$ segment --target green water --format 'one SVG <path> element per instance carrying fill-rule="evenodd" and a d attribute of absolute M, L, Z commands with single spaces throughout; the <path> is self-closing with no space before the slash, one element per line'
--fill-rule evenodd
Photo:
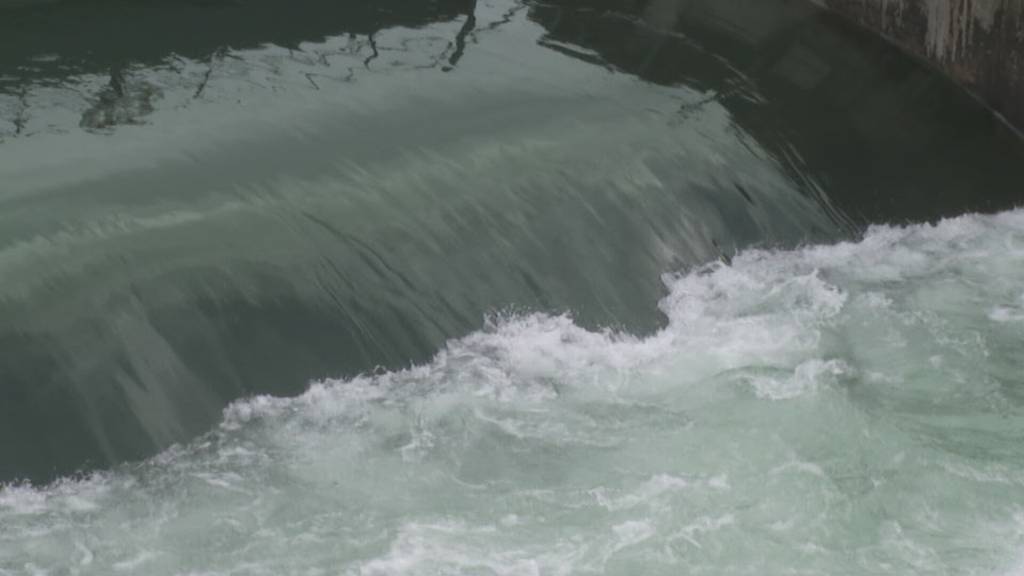
<path fill-rule="evenodd" d="M 408 370 L 320 383 L 295 399 L 256 398 L 231 405 L 217 431 L 147 462 L 40 489 L 11 486 L 0 493 L 0 564 L 8 573 L 271 574 L 1014 574 L 1024 540 L 1024 448 L 1019 424 L 1024 413 L 1019 347 L 1024 332 L 1024 214 L 1016 211 L 993 218 L 966 217 L 929 227 L 874 229 L 863 242 L 789 252 L 745 252 L 732 262 L 667 279 L 667 327 L 646 338 L 581 329 L 565 317 L 533 315 L 496 319 L 483 331 L 449 343 L 430 363 Z"/>
<path fill-rule="evenodd" d="M 805 3 L 776 1 L 339 2 L 218 2 L 71 0 L 0 7 L 0 484 L 0 574 L 1017 574 L 1023 558 L 1024 222 L 1024 148 L 1016 133 L 933 71 Z"/>

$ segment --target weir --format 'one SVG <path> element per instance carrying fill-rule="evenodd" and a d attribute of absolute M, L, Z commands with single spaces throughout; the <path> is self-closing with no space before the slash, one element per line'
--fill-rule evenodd
<path fill-rule="evenodd" d="M 954 574 L 1021 576 L 1024 564 L 1024 152 L 1017 90 L 1019 9 L 1010 2 L 726 0 L 0 0 L 0 574 L 309 575 L 383 576 L 585 574 Z"/>
<path fill-rule="evenodd" d="M 662 276 L 752 247 L 777 248 L 854 238 L 869 224 L 927 222 L 971 212 L 997 212 L 1020 205 L 1024 149 L 1017 135 L 947 77 L 869 31 L 808 2 L 773 0 L 654 0 L 625 5 L 609 0 L 487 3 L 451 0 L 405 9 L 395 1 L 373 4 L 303 0 L 283 24 L 275 0 L 215 5 L 110 2 L 30 3 L 4 12 L 0 62 L 0 343 L 7 362 L 0 363 L 0 478 L 39 481 L 143 458 L 212 429 L 227 403 L 255 395 L 294 396 L 315 380 L 425 363 L 448 341 L 479 329 L 485 315 L 508 309 L 571 314 L 585 328 L 613 327 L 642 336 L 664 325 L 657 303 L 664 292 Z M 568 236 L 562 221 L 578 223 Z"/>

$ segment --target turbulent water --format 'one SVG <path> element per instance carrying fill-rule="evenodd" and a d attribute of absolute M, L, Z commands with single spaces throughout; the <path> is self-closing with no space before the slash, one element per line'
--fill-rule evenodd
<path fill-rule="evenodd" d="M 0 575 L 455 574 L 910 574 L 1016 576 L 1024 569 L 1024 162 L 1019 134 L 935 72 L 807 3 L 782 0 L 487 0 L 294 0 L 286 16 L 279 0 L 189 2 L 182 0 L 0 1 Z"/>
<path fill-rule="evenodd" d="M 670 294 L 660 303 L 670 322 L 648 338 L 584 330 L 564 316 L 530 315 L 494 318 L 485 330 L 451 342 L 424 366 L 343 381 L 323 381 L 295 399 L 257 397 L 230 405 L 217 431 L 147 462 L 43 488 L 7 487 L 0 495 L 0 565 L 9 573 L 286 574 L 1012 574 L 1024 545 L 1024 397 L 1020 343 L 1024 338 L 1024 212 L 989 217 L 967 216 L 929 226 L 872 229 L 863 241 L 784 252 L 748 251 L 733 260 L 665 279 Z"/>

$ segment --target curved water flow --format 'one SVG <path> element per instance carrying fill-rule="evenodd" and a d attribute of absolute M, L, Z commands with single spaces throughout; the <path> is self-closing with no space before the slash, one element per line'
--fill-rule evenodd
<path fill-rule="evenodd" d="M 1024 149 L 1016 134 L 945 79 L 880 42 L 802 2 L 667 0 L 625 3 L 595 0 L 380 2 L 209 2 L 96 0 L 8 5 L 0 26 L 0 483 L 0 573 L 535 574 L 562 573 L 1010 573 L 1024 538 L 1020 449 L 1022 272 Z"/>

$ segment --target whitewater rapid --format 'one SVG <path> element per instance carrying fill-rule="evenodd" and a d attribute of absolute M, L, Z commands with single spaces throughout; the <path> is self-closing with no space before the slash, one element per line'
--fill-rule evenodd
<path fill-rule="evenodd" d="M 427 365 L 316 384 L 296 398 L 255 397 L 231 404 L 217 430 L 147 461 L 41 487 L 9 485 L 0 489 L 0 575 L 29 574 L 360 574 L 943 574 L 1010 575 L 1020 570 L 1024 535 L 1024 210 L 990 216 L 968 215 L 931 225 L 871 228 L 860 241 L 782 251 L 748 250 L 731 259 L 665 277 L 667 326 L 649 337 L 581 329 L 567 316 L 497 313 L 475 334 L 451 342 Z"/>

